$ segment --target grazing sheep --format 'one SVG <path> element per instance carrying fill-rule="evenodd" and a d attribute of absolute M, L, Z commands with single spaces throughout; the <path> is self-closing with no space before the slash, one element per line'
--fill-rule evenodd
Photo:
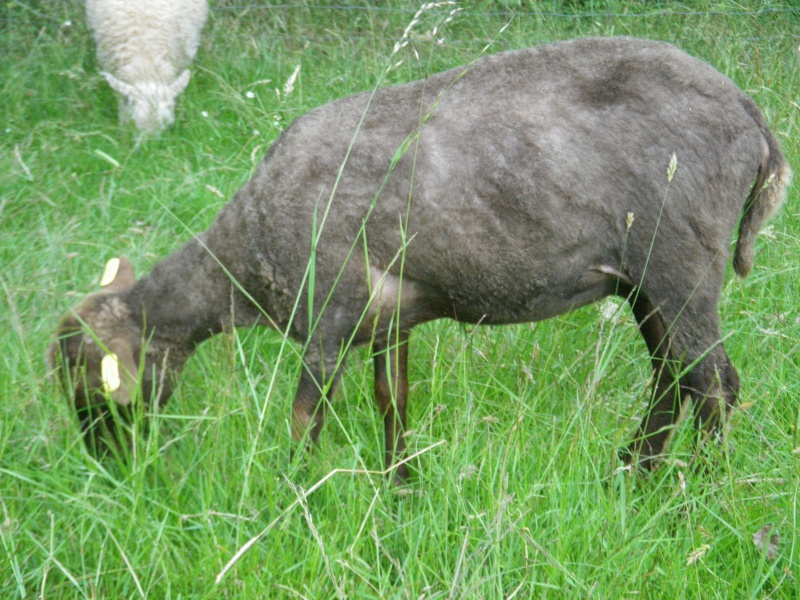
<path fill-rule="evenodd" d="M 208 15 L 207 0 L 87 0 L 87 17 L 96 41 L 99 61 L 105 71 L 103 74 L 112 88 L 120 94 L 120 121 L 125 122 L 132 118 L 137 128 L 148 135 L 157 133 L 173 124 L 175 99 L 187 86 L 190 76 L 187 68 L 195 56 L 200 40 L 200 33 Z"/>
<path fill-rule="evenodd" d="M 626 455 L 647 467 L 662 453 L 684 397 L 692 398 L 697 426 L 711 433 L 735 403 L 740 381 L 723 348 L 717 309 L 731 236 L 741 218 L 733 266 L 742 277 L 751 270 L 756 231 L 782 202 L 791 172 L 757 105 L 728 78 L 668 44 L 628 38 L 592 38 L 494 55 L 417 82 L 339 99 L 298 118 L 273 144 L 253 177 L 220 212 L 210 228 L 155 266 L 150 274 L 137 281 L 125 259 L 105 290 L 89 296 L 62 319 L 49 355 L 78 412 L 90 448 L 113 443 L 108 404 L 127 407 L 141 382 L 145 403 L 167 400 L 171 381 L 202 340 L 235 326 L 270 325 L 303 343 L 304 364 L 293 408 L 293 436 L 319 436 L 326 400 L 333 391 L 349 348 L 370 343 L 374 352 L 375 394 L 385 425 L 387 466 L 403 451 L 406 420 L 408 335 L 416 324 L 444 317 L 477 324 L 509 324 L 547 319 L 614 294 L 628 299 L 647 346 L 656 376 L 651 407 Z M 407 475 L 404 463 L 394 471 L 399 480 Z"/>

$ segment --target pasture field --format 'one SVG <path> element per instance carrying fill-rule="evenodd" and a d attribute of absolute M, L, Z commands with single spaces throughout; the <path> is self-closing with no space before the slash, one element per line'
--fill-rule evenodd
<path fill-rule="evenodd" d="M 673 42 L 733 78 L 760 105 L 795 171 L 800 171 L 800 9 L 796 2 L 760 1 L 487 0 L 427 6 L 409 1 L 214 2 L 188 89 L 178 100 L 176 125 L 159 138 L 142 141 L 118 125 L 116 99 L 99 71 L 80 1 L 14 0 L 0 9 L 0 598 L 405 598 L 669 598 L 800 598 L 800 198 L 795 184 L 782 211 L 758 239 L 755 270 L 743 281 L 729 271 L 720 307 L 726 348 L 742 379 L 741 403 L 726 443 L 704 449 L 692 467 L 692 425 L 679 427 L 667 458 L 652 475 L 624 469 L 616 453 L 632 437 L 649 395 L 650 361 L 627 306 L 610 301 L 534 325 L 472 329 L 444 320 L 417 328 L 411 338 L 409 425 L 412 481 L 400 490 L 386 485 L 382 476 L 383 427 L 372 400 L 372 367 L 367 348 L 353 352 L 318 447 L 291 455 L 291 405 L 300 365 L 296 345 L 265 329 L 241 330 L 209 340 L 190 360 L 170 402 L 157 414 L 127 463 L 93 460 L 83 446 L 76 419 L 48 374 L 43 355 L 60 314 L 97 285 L 106 259 L 125 253 L 140 275 L 194 233 L 204 230 L 227 199 L 246 181 L 271 142 L 292 119 L 332 99 L 444 70 L 489 53 L 587 35 L 634 35 Z"/>

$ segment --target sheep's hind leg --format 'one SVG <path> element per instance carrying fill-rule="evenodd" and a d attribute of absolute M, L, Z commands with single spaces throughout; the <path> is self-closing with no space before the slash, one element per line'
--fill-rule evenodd
<path fill-rule="evenodd" d="M 621 454 L 624 461 L 629 464 L 638 459 L 639 466 L 648 469 L 652 468 L 657 458 L 665 451 L 672 427 L 678 419 L 680 408 L 680 390 L 674 372 L 678 365 L 668 363 L 667 334 L 661 315 L 651 301 L 637 289 L 626 294 L 650 354 L 654 373 L 654 387 L 649 408 L 641 423 L 635 440 Z"/>
<path fill-rule="evenodd" d="M 736 401 L 739 388 L 739 379 L 721 343 L 716 296 L 704 297 L 695 289 L 685 302 L 668 301 L 658 307 L 643 293 L 631 295 L 629 299 L 641 331 L 652 357 L 656 380 L 651 406 L 641 425 L 636 439 L 629 447 L 626 457 L 629 462 L 638 458 L 639 465 L 651 469 L 656 458 L 663 454 L 680 413 L 681 402 L 689 397 L 693 404 L 696 428 L 708 436 L 716 432 L 723 412 L 728 415 Z"/>

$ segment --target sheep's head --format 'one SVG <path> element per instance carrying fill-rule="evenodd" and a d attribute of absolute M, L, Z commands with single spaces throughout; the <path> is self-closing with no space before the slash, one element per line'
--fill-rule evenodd
<path fill-rule="evenodd" d="M 156 81 L 145 81 L 132 84 L 121 80 L 108 73 L 103 73 L 110 86 L 124 97 L 124 118 L 133 120 L 136 128 L 147 134 L 157 134 L 174 123 L 174 111 L 176 98 L 188 85 L 190 74 L 188 70 L 184 70 L 173 82 L 167 83 Z"/>
<path fill-rule="evenodd" d="M 138 390 L 156 390 L 156 401 L 165 399 L 171 392 L 168 381 L 158 382 L 160 369 L 142 356 L 143 330 L 132 320 L 129 308 L 120 295 L 134 283 L 133 269 L 126 258 L 110 261 L 102 283 L 103 291 L 88 296 L 61 319 L 53 341 L 48 350 L 48 361 L 65 393 L 77 411 L 85 441 L 90 451 L 101 456 L 112 448 L 118 449 L 128 445 L 127 425 L 131 422 L 131 407 L 138 395 Z M 145 403 L 151 402 L 149 394 Z"/>

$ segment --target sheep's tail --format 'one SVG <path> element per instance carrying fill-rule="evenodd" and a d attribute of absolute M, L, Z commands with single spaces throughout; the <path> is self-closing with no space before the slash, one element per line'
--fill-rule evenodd
<path fill-rule="evenodd" d="M 767 126 L 761 113 L 753 103 L 751 114 L 759 124 L 762 135 L 762 156 L 756 181 L 744 205 L 733 261 L 734 270 L 740 277 L 747 277 L 753 265 L 755 241 L 759 231 L 767 219 L 775 213 L 784 201 L 792 175 L 791 169 L 782 154 L 778 142 Z"/>

